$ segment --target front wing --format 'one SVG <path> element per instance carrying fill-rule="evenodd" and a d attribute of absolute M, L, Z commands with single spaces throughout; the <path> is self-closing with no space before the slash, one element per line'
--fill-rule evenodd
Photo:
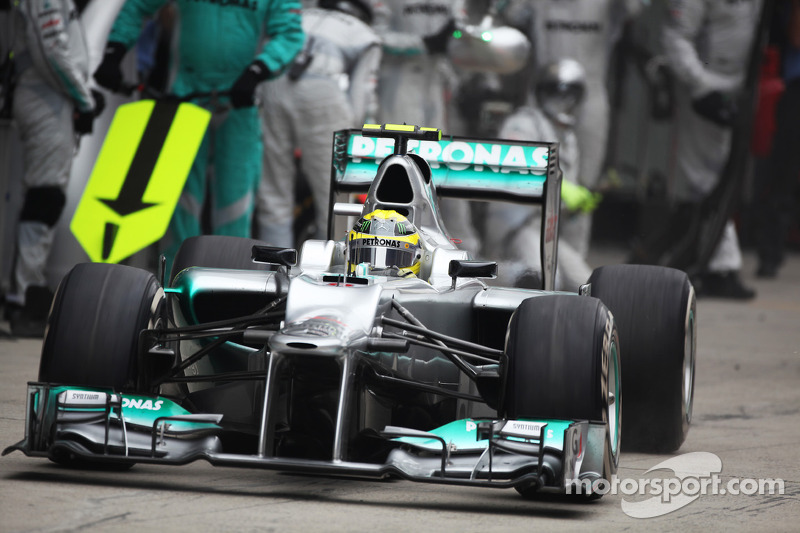
<path fill-rule="evenodd" d="M 497 487 L 534 488 L 545 491 L 562 492 L 571 480 L 594 480 L 601 478 L 605 431 L 604 424 L 587 421 L 476 419 L 457 420 L 429 432 L 389 426 L 377 434 L 394 446 L 383 463 L 312 460 L 273 456 L 266 453 L 236 454 L 223 452 L 220 436 L 225 431 L 221 415 L 188 412 L 167 397 L 119 394 L 110 391 L 36 383 L 28 383 L 25 439 L 3 450 L 3 456 L 17 449 L 29 456 L 72 459 L 123 464 L 144 463 L 181 465 L 201 459 L 218 466 L 239 466 L 287 471 L 350 475 L 378 478 L 394 476 L 420 482 Z"/>

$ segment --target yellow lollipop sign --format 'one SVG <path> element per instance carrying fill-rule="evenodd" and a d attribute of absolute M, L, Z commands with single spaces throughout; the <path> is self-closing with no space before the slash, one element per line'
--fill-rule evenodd
<path fill-rule="evenodd" d="M 97 262 L 117 263 L 160 239 L 165 233 L 210 120 L 211 113 L 195 104 L 163 101 L 144 100 L 120 106 L 115 115 L 93 170 L 70 225 L 71 230 L 92 261 Z"/>

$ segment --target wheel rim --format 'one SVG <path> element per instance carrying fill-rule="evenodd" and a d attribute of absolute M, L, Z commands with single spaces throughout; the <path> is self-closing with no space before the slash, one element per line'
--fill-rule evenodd
<path fill-rule="evenodd" d="M 684 345 L 683 386 L 683 397 L 684 415 L 687 422 L 691 422 L 692 413 L 694 376 L 695 364 L 695 323 L 693 303 L 693 293 L 690 296 L 690 307 L 687 316 L 685 341 Z"/>
<path fill-rule="evenodd" d="M 611 437 L 611 449 L 612 455 L 616 456 L 618 452 L 619 448 L 621 432 L 620 431 L 620 421 L 621 403 L 620 390 L 619 367 L 619 357 L 616 342 L 612 342 L 609 356 L 611 369 L 609 369 L 608 382 L 609 395 L 608 402 L 608 413 L 609 433 Z"/>
<path fill-rule="evenodd" d="M 148 329 L 156 329 L 166 325 L 162 323 L 162 306 L 166 304 L 165 299 L 165 293 L 162 287 L 159 286 L 152 300 L 150 308 L 150 316 L 147 324 Z"/>

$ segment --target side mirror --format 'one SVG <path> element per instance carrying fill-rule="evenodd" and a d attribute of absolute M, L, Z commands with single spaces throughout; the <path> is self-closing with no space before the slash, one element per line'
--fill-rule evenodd
<path fill-rule="evenodd" d="M 453 279 L 452 288 L 455 288 L 457 278 L 461 277 L 474 278 L 496 278 L 497 272 L 497 263 L 489 261 L 461 260 L 451 260 L 449 264 L 448 275 Z"/>
<path fill-rule="evenodd" d="M 251 254 L 251 258 L 256 262 L 274 264 L 290 267 L 295 265 L 297 261 L 297 250 L 290 248 L 283 248 L 258 245 L 254 245 Z"/>

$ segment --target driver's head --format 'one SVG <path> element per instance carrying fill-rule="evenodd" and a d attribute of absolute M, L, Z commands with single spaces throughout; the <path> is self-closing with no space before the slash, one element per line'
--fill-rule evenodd
<path fill-rule="evenodd" d="M 356 265 L 367 263 L 371 271 L 388 271 L 394 267 L 402 273 L 419 274 L 421 253 L 419 242 L 419 235 L 413 224 L 404 215 L 392 210 L 375 210 L 359 219 L 348 234 L 348 246 L 351 271 Z"/>
<path fill-rule="evenodd" d="M 538 105 L 550 119 L 564 126 L 571 126 L 576 123 L 579 107 L 583 100 L 585 91 L 585 72 L 583 66 L 578 62 L 572 59 L 562 59 L 548 64 L 539 70 L 534 90 Z"/>

